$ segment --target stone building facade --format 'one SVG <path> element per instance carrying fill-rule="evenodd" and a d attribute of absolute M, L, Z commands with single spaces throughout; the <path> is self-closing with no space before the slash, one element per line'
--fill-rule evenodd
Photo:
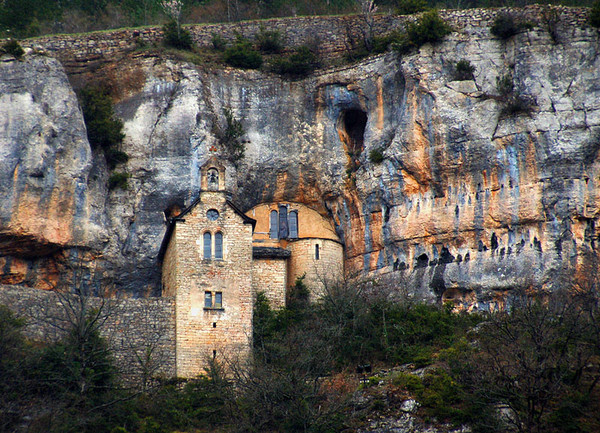
<path fill-rule="evenodd" d="M 303 275 L 313 297 L 318 296 L 327 281 L 341 276 L 343 272 L 343 247 L 330 222 L 316 211 L 298 203 L 267 203 L 256 206 L 245 214 L 232 203 L 225 188 L 226 169 L 216 158 L 212 158 L 201 167 L 201 190 L 196 200 L 184 210 L 176 212 L 169 217 L 167 229 L 159 254 L 162 270 L 163 296 L 175 298 L 176 354 L 176 372 L 179 377 L 191 377 L 201 373 L 208 359 L 241 362 L 249 358 L 251 344 L 253 308 L 256 292 L 264 292 L 274 308 L 285 306 L 287 288 Z"/>

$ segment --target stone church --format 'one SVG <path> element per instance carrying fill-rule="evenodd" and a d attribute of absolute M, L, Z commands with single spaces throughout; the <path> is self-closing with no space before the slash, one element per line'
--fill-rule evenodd
<path fill-rule="evenodd" d="M 214 156 L 201 167 L 201 190 L 191 205 L 169 217 L 167 221 L 167 230 L 159 252 L 159 261 L 162 265 L 163 296 L 173 297 L 175 301 L 176 343 L 176 375 L 180 377 L 192 377 L 202 372 L 208 358 L 215 358 L 230 361 L 249 359 L 251 347 L 253 307 L 256 293 L 263 291 L 274 308 L 285 306 L 287 288 L 303 275 L 313 297 L 318 297 L 324 281 L 343 276 L 343 246 L 330 220 L 303 204 L 287 202 L 261 203 L 245 213 L 236 207 L 226 189 L 226 169 Z"/>

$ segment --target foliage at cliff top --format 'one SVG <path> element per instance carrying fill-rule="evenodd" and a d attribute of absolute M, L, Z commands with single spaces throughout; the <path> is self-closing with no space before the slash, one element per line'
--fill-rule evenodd
<path fill-rule="evenodd" d="M 75 33 L 114 28 L 144 25 L 160 25 L 172 18 L 179 23 L 226 22 L 288 16 L 345 14 L 360 12 L 360 0 L 331 0 L 320 2 L 305 0 L 284 1 L 280 0 L 263 1 L 255 0 L 176 0 L 163 1 L 155 0 L 71 0 L 67 1 L 55 0 L 4 0 L 0 5 L 0 36 L 25 37 L 53 33 Z M 450 9 L 463 8 L 513 6 L 516 4 L 505 0 L 469 0 L 465 1 L 451 0 L 380 0 L 375 2 L 380 13 L 412 13 L 434 7 Z M 549 4 L 563 4 L 569 6 L 593 6 L 596 0 L 545 0 Z M 518 7 L 541 2 L 535 0 L 523 0 L 518 2 Z"/>

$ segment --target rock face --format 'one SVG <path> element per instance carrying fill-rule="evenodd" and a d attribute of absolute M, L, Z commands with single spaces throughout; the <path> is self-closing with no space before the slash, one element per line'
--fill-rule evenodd
<path fill-rule="evenodd" d="M 163 210 L 189 204 L 199 190 L 199 166 L 214 154 L 227 161 L 227 154 L 216 138 L 225 123 L 223 109 L 228 107 L 244 126 L 245 158 L 227 166 L 236 173 L 237 184 L 228 185 L 234 200 L 244 211 L 259 203 L 283 200 L 305 203 L 332 219 L 345 246 L 346 270 L 374 275 L 382 274 L 430 299 L 453 299 L 467 307 L 488 308 L 504 301 L 508 292 L 517 287 L 550 289 L 575 275 L 581 284 L 589 283 L 595 261 L 599 199 L 600 97 L 600 44 L 597 29 L 565 25 L 557 44 L 541 24 L 504 42 L 492 37 L 487 26 L 462 27 L 435 46 L 424 45 L 419 52 L 401 57 L 393 53 L 369 58 L 360 64 L 324 71 L 301 81 L 289 81 L 270 74 L 229 69 L 209 70 L 176 60 L 135 53 L 96 72 L 86 79 L 107 79 L 118 92 L 116 110 L 125 123 L 124 150 L 131 156 L 126 168 L 132 176 L 127 191 L 106 189 L 107 170 L 101 155 L 92 155 L 75 97 L 60 66 L 52 59 L 30 55 L 25 62 L 4 61 L 0 65 L 1 184 L 2 196 L 0 235 L 4 278 L 19 284 L 35 285 L 33 274 L 52 273 L 58 262 L 72 265 L 85 249 L 90 281 L 114 281 L 118 289 L 135 294 L 160 292 L 156 257 L 165 228 Z M 497 90 L 497 78 L 511 75 L 516 94 L 533 103 L 529 112 L 508 113 L 506 99 Z M 474 80 L 454 81 L 454 64 L 465 58 L 475 67 Z"/>
<path fill-rule="evenodd" d="M 0 280 L 4 283 L 26 284 L 43 287 L 55 284 L 59 268 L 70 260 L 64 254 L 65 250 L 77 246 L 87 249 L 98 248 L 97 238 L 104 230 L 99 221 L 94 221 L 94 213 L 91 204 L 92 195 L 88 185 L 89 175 L 92 168 L 92 158 L 83 120 L 76 97 L 60 64 L 54 59 L 27 55 L 22 62 L 4 57 L 0 67 L 0 193 L 1 197 L 0 216 L 0 266 L 3 270 Z"/>

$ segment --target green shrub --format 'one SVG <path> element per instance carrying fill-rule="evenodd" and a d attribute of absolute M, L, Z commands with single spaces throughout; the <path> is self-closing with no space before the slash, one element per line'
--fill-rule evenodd
<path fill-rule="evenodd" d="M 501 116 L 511 117 L 520 114 L 525 114 L 530 113 L 535 104 L 531 97 L 518 93 L 514 87 L 514 82 L 511 74 L 507 74 L 497 78 L 497 83 L 498 99 L 502 102 Z"/>
<path fill-rule="evenodd" d="M 278 30 L 267 30 L 261 25 L 259 32 L 255 36 L 256 42 L 258 47 L 261 52 L 270 54 L 277 53 L 281 52 L 283 48 L 283 38 Z"/>
<path fill-rule="evenodd" d="M 399 0 L 396 10 L 396 14 L 401 15 L 408 15 L 418 13 L 427 10 L 427 0 Z"/>
<path fill-rule="evenodd" d="M 279 74 L 297 77 L 305 76 L 313 72 L 318 65 L 318 60 L 315 54 L 306 46 L 302 46 L 297 48 L 295 52 L 289 56 L 284 58 L 275 60 L 272 65 L 272 69 Z"/>
<path fill-rule="evenodd" d="M 490 29 L 491 33 L 501 39 L 506 40 L 517 34 L 519 31 L 520 27 L 515 21 L 513 16 L 506 13 L 502 13 L 497 16 L 492 25 Z"/>
<path fill-rule="evenodd" d="M 216 133 L 220 142 L 225 148 L 231 160 L 235 162 L 243 158 L 245 151 L 245 146 L 239 139 L 244 135 L 245 131 L 240 121 L 234 117 L 231 109 L 227 107 L 222 110 L 225 118 L 225 127 L 218 130 Z"/>
<path fill-rule="evenodd" d="M 263 62 L 261 54 L 253 48 L 252 44 L 246 39 L 238 37 L 234 45 L 226 49 L 224 53 L 224 59 L 227 64 L 234 67 L 245 69 L 256 69 L 260 68 Z"/>
<path fill-rule="evenodd" d="M 466 80 L 470 80 L 474 79 L 475 68 L 467 59 L 462 59 L 457 62 L 455 66 L 454 75 L 454 79 L 460 81 Z"/>
<path fill-rule="evenodd" d="M 128 154 L 124 152 L 113 147 L 111 147 L 105 150 L 105 156 L 107 164 L 110 170 L 112 170 L 119 164 L 126 163 L 129 159 Z"/>
<path fill-rule="evenodd" d="M 383 153 L 383 149 L 379 147 L 372 149 L 369 153 L 369 160 L 375 164 L 379 164 L 384 161 L 385 157 Z"/>
<path fill-rule="evenodd" d="M 372 52 L 376 53 L 380 53 L 384 52 L 392 45 L 400 43 L 406 36 L 405 32 L 402 32 L 397 30 L 387 34 L 383 36 L 377 36 L 373 38 L 373 44 Z"/>
<path fill-rule="evenodd" d="M 420 46 L 426 43 L 434 43 L 439 41 L 452 32 L 451 27 L 442 20 L 436 11 L 429 11 L 422 16 L 418 23 L 418 24 L 410 26 L 408 31 L 408 35 L 410 39 L 415 45 Z"/>
<path fill-rule="evenodd" d="M 512 94 L 514 90 L 513 78 L 511 74 L 507 74 L 502 76 L 497 77 L 496 83 L 496 87 L 500 98 L 505 98 Z"/>
<path fill-rule="evenodd" d="M 444 370 L 439 368 L 428 372 L 423 379 L 423 389 L 417 393 L 417 398 L 424 408 L 427 415 L 443 421 L 452 421 L 459 425 L 464 419 L 464 415 L 462 411 L 454 406 L 461 401 L 462 395 L 462 390 L 459 384 L 455 382 L 449 374 Z"/>
<path fill-rule="evenodd" d="M 128 188 L 128 179 L 130 178 L 130 174 L 122 172 L 115 172 L 110 175 L 108 183 L 109 190 L 112 190 L 118 188 L 125 190 Z"/>
<path fill-rule="evenodd" d="M 406 390 L 411 392 L 416 393 L 422 392 L 424 387 L 422 379 L 417 375 L 401 372 L 393 377 L 392 382 L 396 386 L 398 386 Z"/>
<path fill-rule="evenodd" d="M 112 101 L 107 88 L 100 86 L 89 86 L 82 89 L 79 93 L 79 97 L 87 129 L 87 133 L 90 144 L 93 148 L 99 148 L 106 149 L 120 144 L 124 137 L 122 131 L 123 127 L 123 123 L 115 117 Z"/>
<path fill-rule="evenodd" d="M 174 21 L 170 21 L 163 26 L 163 31 L 164 37 L 163 41 L 165 45 L 178 49 L 188 50 L 192 49 L 193 43 L 191 35 L 189 31 L 181 27 L 178 23 Z"/>
<path fill-rule="evenodd" d="M 441 41 L 444 37 L 452 32 L 451 27 L 443 21 L 434 9 L 425 13 L 417 23 L 409 23 L 406 32 L 399 34 L 396 41 L 393 44 L 394 49 L 403 54 L 407 53 L 422 46 L 426 43 L 435 43 Z"/>
<path fill-rule="evenodd" d="M 508 117 L 515 116 L 519 114 L 527 114 L 531 112 L 534 104 L 531 98 L 527 97 L 523 95 L 518 95 L 516 94 L 511 97 L 505 101 L 503 108 L 501 110 L 501 115 Z"/>
<path fill-rule="evenodd" d="M 223 51 L 226 49 L 226 45 L 227 45 L 226 41 L 221 35 L 214 33 L 212 33 L 211 41 L 213 48 L 217 51 Z"/>
<path fill-rule="evenodd" d="M 24 55 L 24 50 L 16 40 L 11 40 L 7 42 L 2 46 L 2 52 L 12 55 L 16 58 L 19 59 Z"/>
<path fill-rule="evenodd" d="M 600 0 L 599 0 L 595 2 L 590 11 L 589 18 L 589 22 L 593 27 L 600 28 Z"/>

